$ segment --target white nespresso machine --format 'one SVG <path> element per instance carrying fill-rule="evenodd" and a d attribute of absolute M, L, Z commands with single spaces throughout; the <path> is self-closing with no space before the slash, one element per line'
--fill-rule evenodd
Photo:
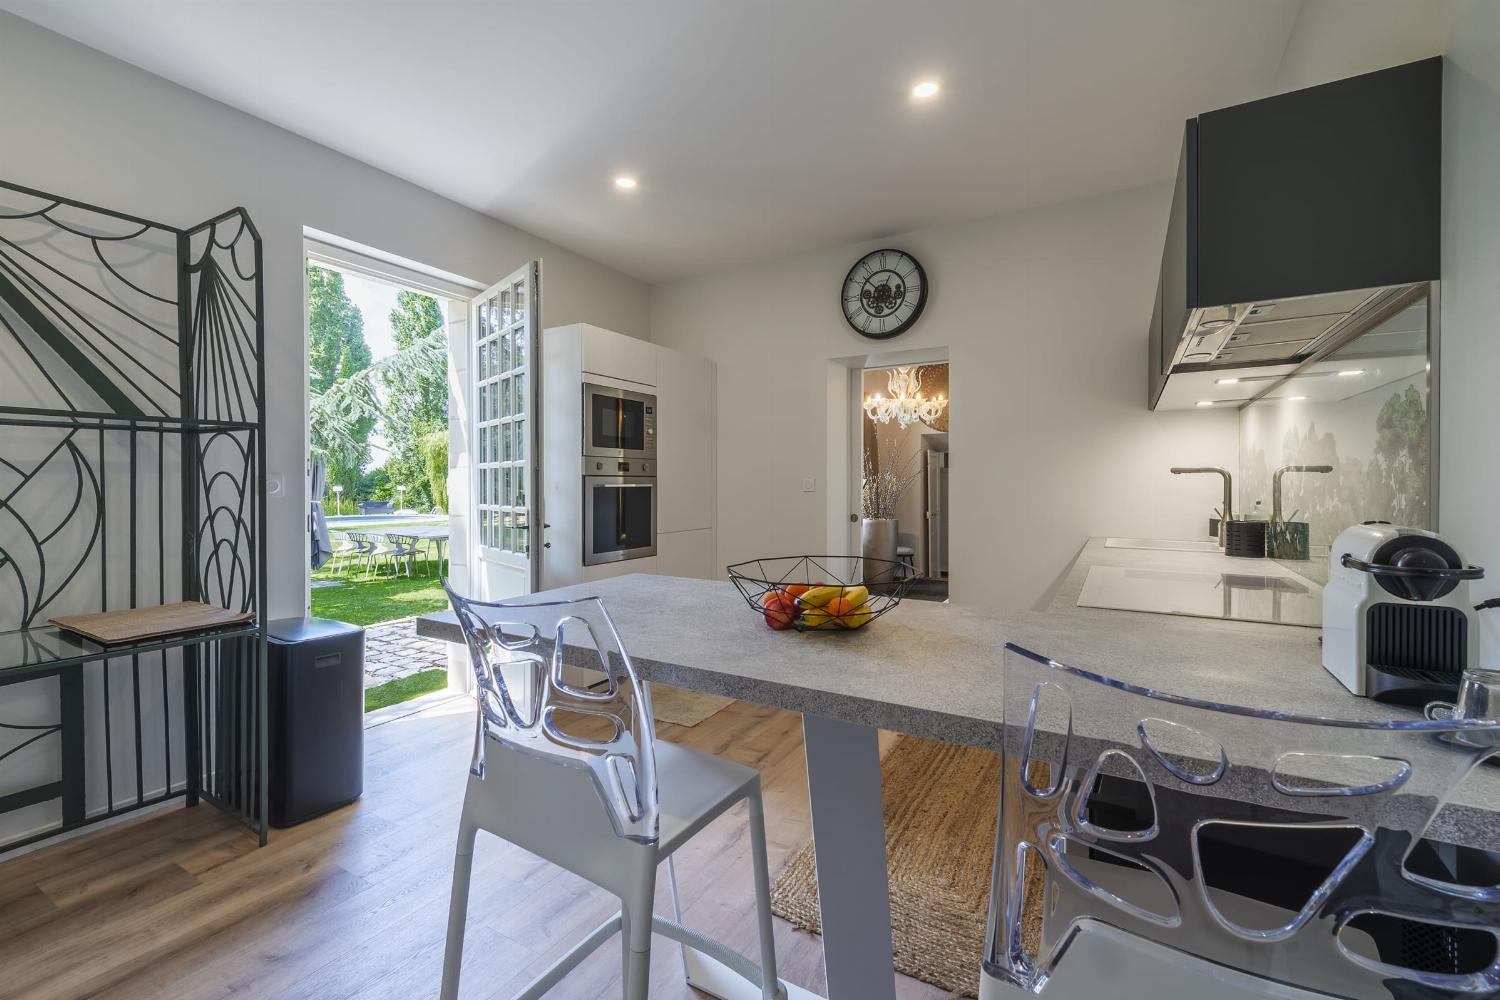
<path fill-rule="evenodd" d="M 1450 544 L 1431 531 L 1393 526 L 1387 522 L 1367 522 L 1343 530 L 1334 541 L 1329 558 L 1329 577 L 1323 596 L 1322 664 L 1355 695 L 1410 705 L 1453 699 L 1463 670 L 1479 662 L 1479 626 L 1468 583 L 1483 577 L 1483 568 L 1469 565 Z"/>

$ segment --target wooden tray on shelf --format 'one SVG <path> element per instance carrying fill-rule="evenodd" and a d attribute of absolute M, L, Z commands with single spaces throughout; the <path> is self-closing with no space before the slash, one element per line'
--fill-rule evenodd
<path fill-rule="evenodd" d="M 58 616 L 49 618 L 50 623 L 104 645 L 115 645 L 243 624 L 254 619 L 254 612 L 236 612 L 200 602 L 181 602 L 171 604 L 88 614 Z"/>

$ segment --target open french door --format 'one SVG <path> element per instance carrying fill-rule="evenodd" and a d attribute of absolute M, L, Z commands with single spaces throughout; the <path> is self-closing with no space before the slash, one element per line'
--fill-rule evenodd
<path fill-rule="evenodd" d="M 474 373 L 472 465 L 472 506 L 479 589 L 492 601 L 528 594 L 540 589 L 540 559 L 532 553 L 542 536 L 541 441 L 540 261 L 533 261 L 472 299 L 471 328 L 474 332 L 474 352 L 470 370 Z"/>

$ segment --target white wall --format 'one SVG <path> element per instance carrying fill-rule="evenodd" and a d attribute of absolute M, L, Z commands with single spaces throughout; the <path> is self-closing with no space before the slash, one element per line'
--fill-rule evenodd
<path fill-rule="evenodd" d="M 802 478 L 824 476 L 831 416 L 828 360 L 881 350 L 948 349 L 954 412 L 952 492 L 952 591 L 956 602 L 993 607 L 1024 608 L 1041 602 L 1087 537 L 1112 533 L 1169 537 L 1200 536 L 1221 490 L 1206 477 L 1172 477 L 1166 469 L 1173 464 L 1235 465 L 1237 435 L 1235 413 L 1154 413 L 1146 409 L 1146 338 L 1171 192 L 1162 184 L 1037 210 L 826 250 L 652 287 L 651 339 L 719 362 L 719 552 L 724 564 L 768 554 L 821 551 L 827 543 L 829 519 L 826 491 L 844 486 L 819 477 L 817 493 L 801 492 Z M 933 290 L 923 318 L 895 342 L 878 346 L 849 330 L 839 311 L 838 289 L 852 261 L 883 244 L 908 249 L 923 263 Z"/>
<path fill-rule="evenodd" d="M 1444 51 L 1448 32 L 1448 0 L 1303 0 L 1278 68 L 1274 90 L 1280 93 L 1338 80 L 1440 54 Z"/>
<path fill-rule="evenodd" d="M 304 518 L 305 381 L 302 250 L 305 225 L 481 281 L 496 281 L 532 257 L 543 257 L 546 325 L 588 320 L 637 337 L 647 334 L 647 289 L 642 283 L 292 134 L 0 11 L 0 178 L 174 225 L 192 225 L 238 204 L 247 208 L 264 238 L 270 473 L 286 477 L 287 497 L 269 503 L 270 616 L 301 615 L 305 591 Z M 463 136 L 453 134 L 433 143 L 432 156 L 463 156 Z M 391 128 L 414 128 L 421 123 L 392 121 Z"/>
<path fill-rule="evenodd" d="M 1465 0 L 1453 3 L 1445 84 L 1443 231 L 1443 277 L 1441 307 L 1439 506 L 1441 530 L 1473 561 L 1490 568 L 1489 578 L 1476 586 L 1476 598 L 1500 594 L 1500 441 L 1497 435 L 1496 399 L 1500 384 L 1500 5 L 1490 0 Z M 1489 666 L 1500 662 L 1500 624 L 1494 611 L 1487 612 L 1484 655 Z"/>

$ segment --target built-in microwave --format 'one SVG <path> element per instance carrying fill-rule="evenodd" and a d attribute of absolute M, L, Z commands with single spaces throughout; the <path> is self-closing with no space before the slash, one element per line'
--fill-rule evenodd
<path fill-rule="evenodd" d="M 657 526 L 657 479 L 653 476 L 617 474 L 613 475 L 587 475 L 583 477 L 584 537 L 583 565 L 597 565 L 656 555 Z"/>
<path fill-rule="evenodd" d="M 584 383 L 582 396 L 583 456 L 588 457 L 623 459 L 654 460 L 656 456 L 656 399 L 654 395 L 592 383 Z"/>

